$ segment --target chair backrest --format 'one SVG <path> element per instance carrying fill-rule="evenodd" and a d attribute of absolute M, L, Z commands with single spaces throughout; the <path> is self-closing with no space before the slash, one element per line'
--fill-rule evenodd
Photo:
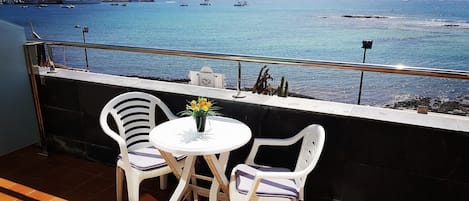
<path fill-rule="evenodd" d="M 189 73 L 190 83 L 191 85 L 195 85 L 208 87 L 223 88 L 225 87 L 224 79 L 225 79 L 223 74 L 215 73 L 213 72 L 212 68 L 211 68 L 207 66 L 203 66 L 199 72 L 194 71 L 190 71 Z"/>
<path fill-rule="evenodd" d="M 296 181 L 299 185 L 303 187 L 308 174 L 313 170 L 317 163 L 321 154 L 324 145 L 325 137 L 325 133 L 324 129 L 321 125 L 313 124 L 303 129 L 298 135 L 302 135 L 303 137 L 301 148 L 298 159 L 295 169 L 295 172 L 301 171 L 305 171 L 305 175 Z"/>
<path fill-rule="evenodd" d="M 100 119 L 101 126 L 107 135 L 115 139 L 118 136 L 113 136 L 115 132 L 111 132 L 108 123 L 108 117 L 110 114 L 117 127 L 117 133 L 125 142 L 127 146 L 127 150 L 129 151 L 145 147 L 151 146 L 148 135 L 152 128 L 154 128 L 156 124 L 156 105 L 165 113 L 166 117 L 170 120 L 177 118 L 161 100 L 152 95 L 141 92 L 129 92 L 117 96 L 110 100 L 104 107 L 101 112 Z"/>

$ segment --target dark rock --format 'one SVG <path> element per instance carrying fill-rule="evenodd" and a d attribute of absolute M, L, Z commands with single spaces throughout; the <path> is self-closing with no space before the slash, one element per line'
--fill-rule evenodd
<path fill-rule="evenodd" d="M 432 107 L 430 104 L 430 98 L 428 97 L 416 97 L 415 99 L 405 100 L 407 101 L 402 101 L 395 103 L 391 106 L 391 108 L 398 109 L 404 108 L 407 109 L 415 109 L 419 106 L 421 105 L 425 106 L 429 106 L 429 109 L 433 108 Z"/>
<path fill-rule="evenodd" d="M 459 102 L 453 101 L 447 101 L 449 102 L 444 102 L 438 107 L 440 108 L 437 108 L 436 112 L 444 113 L 448 111 L 452 111 L 456 109 L 459 109 L 460 105 Z"/>
<path fill-rule="evenodd" d="M 145 79 L 160 81 L 174 82 L 177 83 L 189 83 L 190 81 L 190 79 L 180 78 L 182 79 L 168 78 L 164 78 L 148 76 L 136 75 L 120 75 L 122 76 L 131 77 L 135 77 Z"/>
<path fill-rule="evenodd" d="M 455 24 L 446 24 L 442 26 L 446 27 L 458 27 L 461 25 Z"/>
<path fill-rule="evenodd" d="M 342 15 L 342 17 L 347 18 L 367 18 L 367 19 L 371 18 L 380 19 L 385 19 L 390 17 L 385 16 L 369 15 Z"/>
<path fill-rule="evenodd" d="M 384 106 L 385 108 L 402 109 L 415 109 L 419 106 L 429 106 L 429 111 L 433 112 L 450 114 L 457 115 L 465 116 L 469 116 L 469 97 L 465 96 L 466 97 L 459 97 L 453 100 L 441 100 L 440 98 L 432 97 L 413 97 L 403 101 L 395 102 L 397 103 L 388 104 Z"/>

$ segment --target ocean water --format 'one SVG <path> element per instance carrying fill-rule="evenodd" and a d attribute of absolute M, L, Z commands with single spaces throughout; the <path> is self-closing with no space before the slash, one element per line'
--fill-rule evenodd
<path fill-rule="evenodd" d="M 399 0 L 253 0 L 245 7 L 234 7 L 235 0 L 212 0 L 212 6 L 200 6 L 198 0 L 185 0 L 189 7 L 179 7 L 179 1 L 160 1 L 149 3 L 129 3 L 125 6 L 111 6 L 107 3 L 84 5 L 78 5 L 73 9 L 65 9 L 58 5 L 50 5 L 46 8 L 37 8 L 32 5 L 24 9 L 17 5 L 0 5 L 0 19 L 24 26 L 27 37 L 31 37 L 30 21 L 42 38 L 50 40 L 82 42 L 82 30 L 73 27 L 76 25 L 88 26 L 90 31 L 86 35 L 86 41 L 92 43 L 229 53 L 354 62 L 362 62 L 363 52 L 361 41 L 368 38 L 374 41 L 372 49 L 367 51 L 366 63 L 399 64 L 423 67 L 469 70 L 469 1 Z M 187 78 L 188 70 L 197 70 L 206 64 L 218 72 L 226 74 L 227 87 L 234 87 L 236 82 L 237 63 L 233 62 L 104 51 L 88 49 L 90 71 L 123 75 L 151 76 L 174 79 Z M 373 73 L 365 73 L 361 104 L 382 105 L 412 96 L 426 96 L 452 99 L 469 95 L 469 80 L 461 80 Z M 322 68 L 308 68 L 291 66 L 267 65 L 274 79 L 271 83 L 275 88 L 283 75 L 289 81 L 290 91 L 326 100 L 350 103 L 356 103 L 360 76 L 359 71 L 330 70 Z M 74 48 L 54 49 L 54 59 L 69 66 L 85 68 L 83 49 Z M 242 87 L 252 87 L 262 64 L 252 63 L 243 63 Z M 388 18 L 355 19 L 342 17 L 342 15 L 370 15 L 385 16 Z"/>

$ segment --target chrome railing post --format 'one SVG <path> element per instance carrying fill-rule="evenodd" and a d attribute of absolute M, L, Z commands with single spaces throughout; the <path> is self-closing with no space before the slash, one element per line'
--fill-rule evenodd
<path fill-rule="evenodd" d="M 241 64 L 239 60 L 238 63 L 238 69 L 237 84 L 237 91 L 235 95 L 233 95 L 233 98 L 242 98 L 246 97 L 245 95 L 241 95 Z"/>
<path fill-rule="evenodd" d="M 45 132 L 45 130 L 43 118 L 38 90 L 36 77 L 37 73 L 36 70 L 36 66 L 40 66 L 42 62 L 37 60 L 38 58 L 38 47 L 40 46 L 42 50 L 44 43 L 38 44 L 30 43 L 26 43 L 24 46 L 25 57 L 26 65 L 30 82 L 34 103 L 35 110 L 36 112 L 36 116 L 39 132 L 41 151 L 38 155 L 44 156 L 48 156 L 47 139 Z M 38 60 L 43 60 L 42 55 Z"/>
<path fill-rule="evenodd" d="M 86 44 L 85 33 L 88 33 L 89 29 L 87 26 L 84 26 L 82 30 L 83 42 L 85 44 Z M 86 70 L 87 71 L 89 71 L 88 58 L 87 49 L 86 47 L 84 48 L 85 54 Z"/>
<path fill-rule="evenodd" d="M 63 52 L 63 62 L 65 63 L 62 63 L 66 66 L 67 65 L 66 60 L 66 53 L 65 46 L 62 48 Z"/>
<path fill-rule="evenodd" d="M 52 49 L 49 45 L 45 46 L 47 47 L 47 52 L 48 64 L 50 68 L 49 69 L 48 73 L 53 73 L 57 72 L 55 70 L 55 64 L 53 60 L 53 54 Z"/>

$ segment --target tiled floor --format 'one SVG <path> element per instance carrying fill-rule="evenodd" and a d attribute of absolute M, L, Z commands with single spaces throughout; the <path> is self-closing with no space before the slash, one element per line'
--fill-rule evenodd
<path fill-rule="evenodd" d="M 50 153 L 48 157 L 38 155 L 40 149 L 34 145 L 0 157 L 0 201 L 9 201 L 17 200 L 34 201 L 38 200 L 51 201 L 67 200 L 76 201 L 111 201 L 116 200 L 115 193 L 115 168 L 111 166 L 107 166 L 100 163 L 79 159 L 69 155 L 57 153 Z M 159 189 L 159 185 L 157 179 L 146 180 L 141 184 L 140 201 L 163 201 L 168 200 L 175 186 L 175 180 L 170 175 L 168 190 L 163 191 Z"/>

